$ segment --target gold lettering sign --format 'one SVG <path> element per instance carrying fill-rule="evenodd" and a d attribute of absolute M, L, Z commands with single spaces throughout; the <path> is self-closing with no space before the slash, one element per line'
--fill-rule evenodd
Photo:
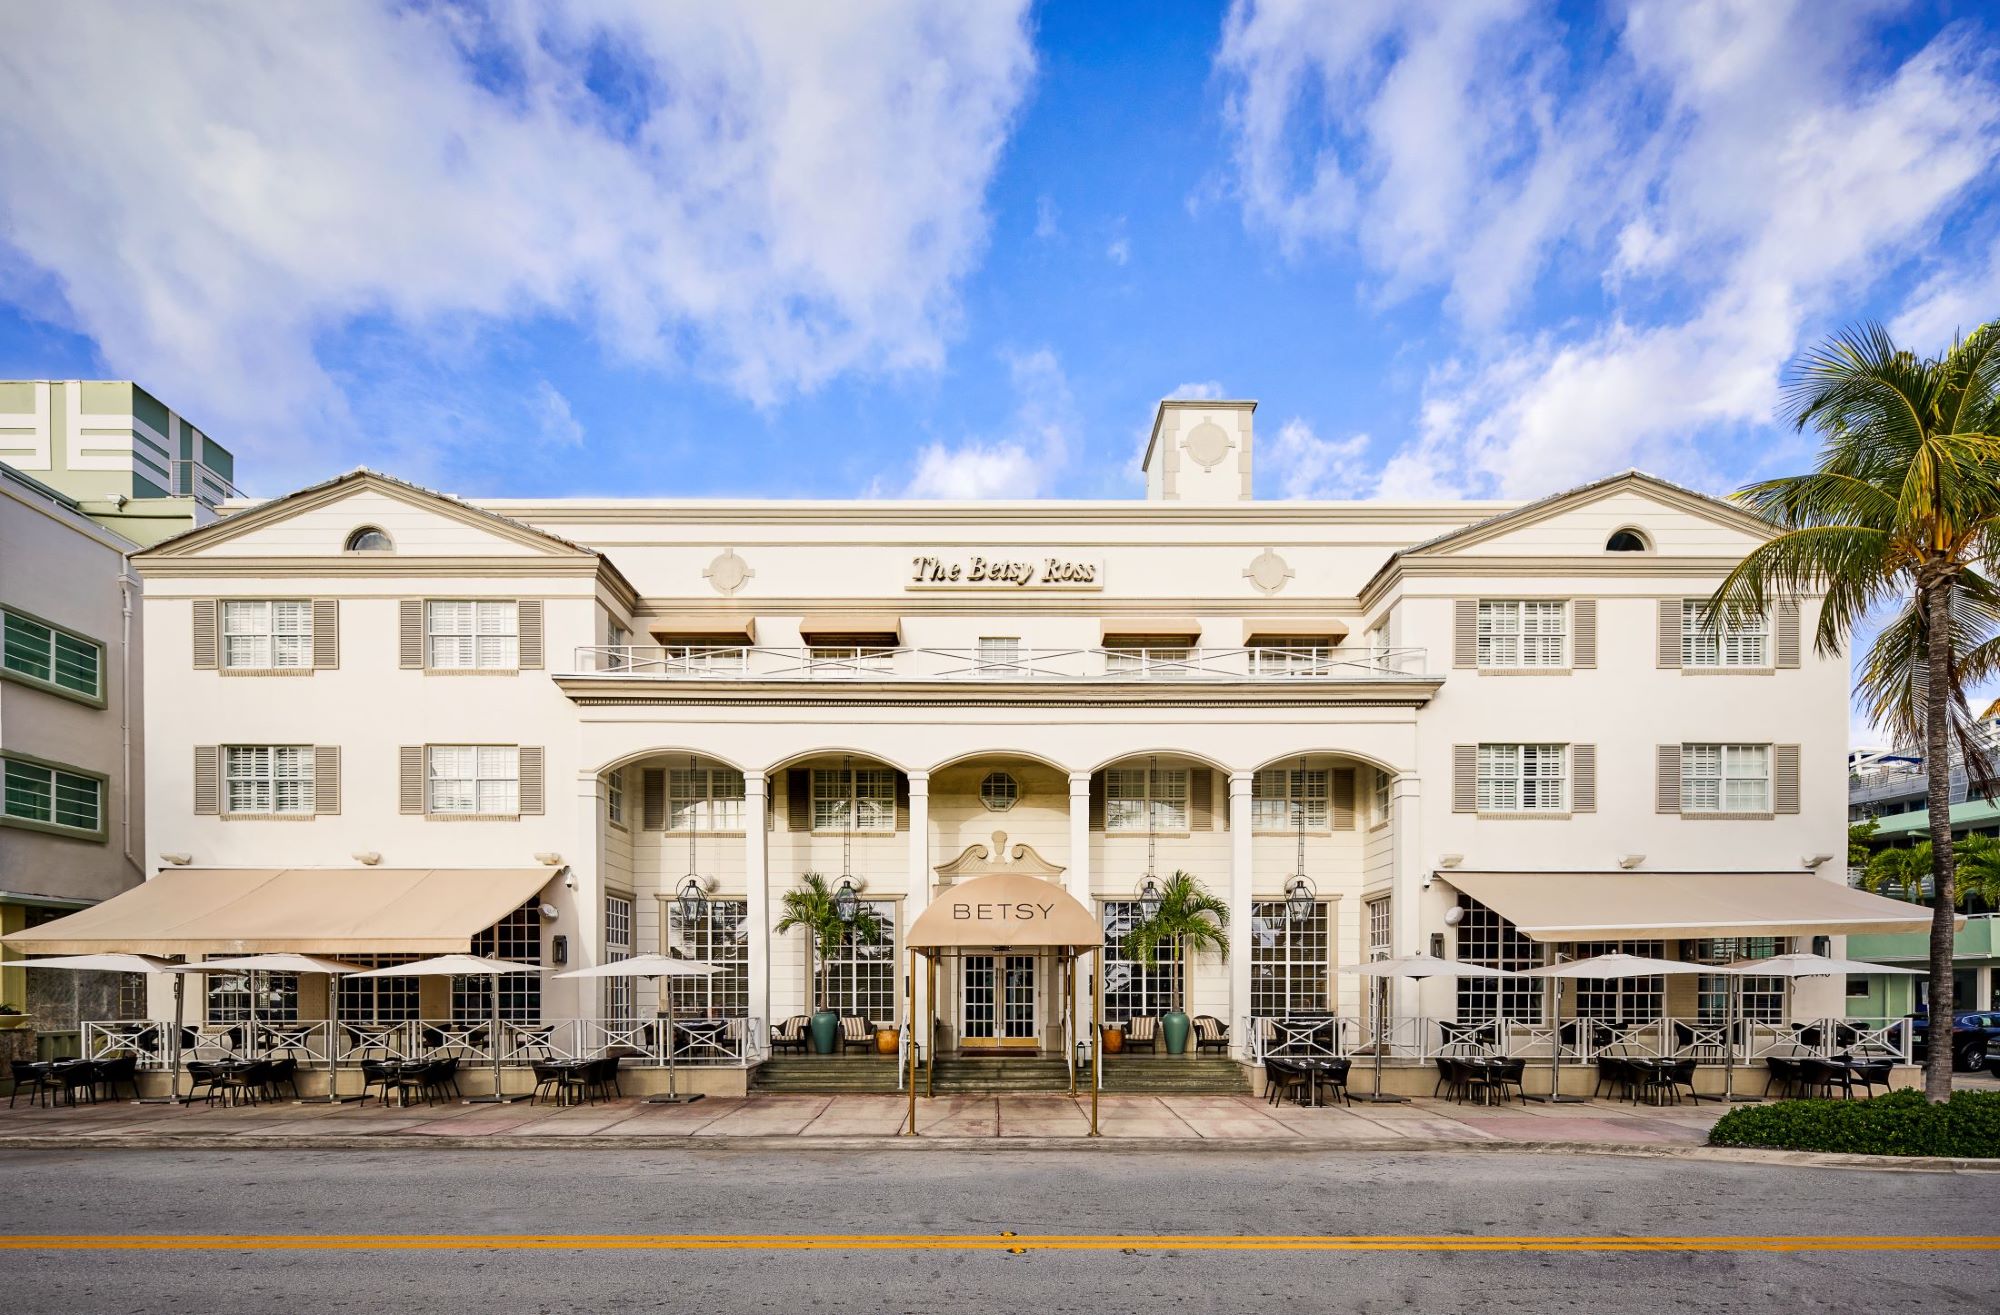
<path fill-rule="evenodd" d="M 1055 903 L 1011 902 L 987 903 L 955 902 L 952 907 L 953 921 L 1022 923 L 1047 920 L 1052 917 L 1056 907 Z"/>
<path fill-rule="evenodd" d="M 1028 589 L 1101 590 L 1104 572 L 1102 561 L 1059 554 L 996 551 L 972 554 L 928 554 L 914 557 L 904 586 L 908 589 Z"/>

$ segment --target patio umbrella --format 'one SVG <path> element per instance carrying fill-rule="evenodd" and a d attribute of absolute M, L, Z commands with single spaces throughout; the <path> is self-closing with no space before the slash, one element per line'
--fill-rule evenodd
<path fill-rule="evenodd" d="M 1777 977 L 1789 981 L 1801 978 L 1853 974 L 1925 975 L 1925 970 L 1828 957 L 1809 953 L 1790 953 L 1759 959 L 1743 959 L 1723 966 L 1716 970 L 1731 977 L 1730 998 L 1731 1023 L 1725 1045 L 1725 1099 L 1733 1103 L 1757 1103 L 1763 1098 L 1734 1093 L 1733 1082 L 1736 1024 L 1742 1017 L 1743 978 L 1760 976 Z M 1747 1035 L 1744 1059 L 1748 1059 Z"/>
<path fill-rule="evenodd" d="M 1546 1099 L 1548 1103 L 1585 1103 L 1588 1097 L 1565 1097 L 1560 1091 L 1561 1051 L 1561 982 L 1568 979 L 1597 980 L 1619 980 L 1655 976 L 1708 972 L 1702 965 L 1614 952 L 1585 959 L 1550 964 L 1525 971 L 1527 976 L 1550 979 L 1553 993 L 1551 1015 L 1554 1021 L 1551 1067 L 1552 1091 Z"/>
<path fill-rule="evenodd" d="M 12 963 L 8 966 L 35 969 L 46 968 L 71 971 L 155 974 L 176 972 L 181 966 L 152 956 L 124 953 L 95 953 L 83 955 L 38 957 Z M 175 977 L 175 1020 L 169 1049 L 173 1060 L 170 1077 L 170 1095 L 166 1098 L 139 1098 L 136 1103 L 173 1103 L 177 1098 L 178 1079 L 179 1035 L 182 1022 L 182 979 Z"/>
<path fill-rule="evenodd" d="M 642 978 L 653 980 L 661 978 L 707 976 L 722 970 L 715 965 L 658 954 L 642 954 L 618 961 L 556 974 L 557 978 Z M 691 1103 L 703 1098 L 701 1092 L 683 1096 L 676 1093 L 674 1047 L 675 1016 L 672 990 L 664 992 L 666 1007 L 666 1025 L 665 1048 L 669 1087 L 666 1095 L 647 1098 L 647 1103 Z"/>
<path fill-rule="evenodd" d="M 209 959 L 197 964 L 176 966 L 176 972 L 242 972 L 253 975 L 260 973 L 324 974 L 329 977 L 328 993 L 329 1015 L 328 1030 L 329 1062 L 327 1104 L 342 1103 L 337 1093 L 339 1009 L 338 986 L 331 978 L 361 972 L 363 965 L 298 953 L 272 953 L 221 959 Z M 256 992 L 251 991 L 250 1046 L 253 1057 L 256 1049 L 257 1023 L 255 1012 Z"/>
<path fill-rule="evenodd" d="M 501 1088 L 501 1042 L 498 979 L 504 975 L 541 972 L 539 965 L 485 958 L 468 954 L 453 954 L 352 974 L 353 980 L 410 976 L 481 976 L 489 979 L 489 996 L 491 1003 L 491 1035 L 489 1044 L 491 1053 L 494 1089 L 492 1095 L 468 1097 L 466 1103 L 508 1103 L 517 1098 L 505 1095 Z"/>
<path fill-rule="evenodd" d="M 1402 1103 L 1409 1098 L 1382 1092 L 1383 1020 L 1383 995 L 1389 978 L 1420 980 L 1441 976 L 1487 978 L 1518 977 L 1520 973 L 1440 958 L 1429 954 L 1416 954 L 1392 958 L 1383 958 L 1346 966 L 1338 970 L 1341 974 L 1367 976 L 1376 980 L 1377 996 L 1375 1015 L 1374 1089 L 1363 1098 L 1374 1103 Z"/>

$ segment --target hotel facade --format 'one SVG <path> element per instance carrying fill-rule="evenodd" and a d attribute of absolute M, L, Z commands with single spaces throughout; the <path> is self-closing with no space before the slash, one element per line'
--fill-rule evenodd
<path fill-rule="evenodd" d="M 1377 1001 L 1352 964 L 1421 952 L 1511 969 L 1609 948 L 1715 964 L 1837 937 L 1880 907 L 1844 886 L 1847 660 L 1813 651 L 1818 598 L 1784 600 L 1758 621 L 1717 631 L 1699 623 L 1699 604 L 1771 527 L 1739 508 L 1635 472 L 1534 502 L 1261 502 L 1252 498 L 1254 402 L 1168 401 L 1157 408 L 1140 500 L 970 503 L 450 498 L 365 470 L 271 501 L 229 503 L 221 520 L 136 555 L 145 584 L 146 832 L 175 898 L 128 950 L 301 949 L 388 964 L 450 945 L 550 968 L 500 986 L 510 1025 L 568 1028 L 577 1048 L 622 1039 L 661 1008 L 664 983 L 571 981 L 552 972 L 653 952 L 716 964 L 715 975 L 673 981 L 678 1016 L 730 1020 L 717 1090 L 764 1061 L 772 1028 L 814 1009 L 817 978 L 839 1013 L 908 1032 L 913 1001 L 937 1054 L 1011 1049 L 1068 1057 L 1091 1032 L 1060 955 L 996 943 L 912 975 L 904 938 L 923 912 L 978 875 L 1026 874 L 1084 906 L 1107 932 L 1099 979 L 1105 1023 L 1141 1031 L 1176 1003 L 1227 1028 L 1226 1054 L 1251 1068 L 1288 1018 L 1336 1017 L 1347 1048 L 1379 1024 L 1419 1059 L 1455 1024 L 1500 1018 L 1533 1030 L 1550 1008 L 1539 983 L 1397 980 Z M 1230 948 L 1135 961 L 1122 946 L 1147 890 L 1182 871 L 1227 904 Z M 1560 1010 L 1622 1026 L 1720 1018 L 1725 979 L 1692 974 L 1583 984 Z M 384 1025 L 485 1018 L 487 982 L 408 978 L 341 987 L 341 1017 Z M 806 933 L 777 927 L 808 872 L 880 916 L 883 937 L 816 962 Z M 1841 981 L 1752 982 L 1743 1009 L 1772 1023 L 1842 1014 Z M 264 990 L 264 1017 L 324 1018 L 324 980 Z M 244 1017 L 246 983 L 215 977 L 196 1009 L 211 1027 Z M 284 889 L 262 932 L 228 922 L 232 901 Z M 111 948 L 102 936 L 48 948 Z"/>

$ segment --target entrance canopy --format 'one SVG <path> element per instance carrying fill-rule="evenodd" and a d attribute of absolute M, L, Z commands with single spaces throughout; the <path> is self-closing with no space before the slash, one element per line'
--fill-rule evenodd
<path fill-rule="evenodd" d="M 1097 949 L 1103 943 L 1102 931 L 1094 914 L 1059 885 L 1040 877 L 1018 873 L 996 873 L 953 884 L 940 892 L 913 925 L 905 941 L 910 949 L 933 956 L 941 950 L 975 948 L 1065 948 L 1080 952 Z"/>
<path fill-rule="evenodd" d="M 63 918 L 4 937 L 7 947 L 29 953 L 130 952 L 157 955 L 200 955 L 293 952 L 311 954 L 466 952 L 472 939 L 540 891 L 555 876 L 553 869 L 360 869 L 167 869 L 137 888 Z"/>
<path fill-rule="evenodd" d="M 1928 930 L 1931 910 L 1827 881 L 1807 872 L 1737 873 L 1668 873 L 1625 871 L 1535 873 L 1443 871 L 1436 876 L 1499 913 L 1530 938 L 1539 942 L 1893 933 Z"/>

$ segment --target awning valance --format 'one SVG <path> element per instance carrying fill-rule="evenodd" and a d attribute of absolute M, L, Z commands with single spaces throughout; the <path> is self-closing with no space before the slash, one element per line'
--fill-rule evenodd
<path fill-rule="evenodd" d="M 1260 641 L 1281 640 L 1327 640 L 1337 643 L 1349 634 L 1349 627 L 1344 623 L 1329 617 L 1296 617 L 1280 619 L 1251 620 L 1244 623 L 1244 641 L 1246 645 Z"/>
<path fill-rule="evenodd" d="M 1102 619 L 1101 634 L 1104 639 L 1156 638 L 1198 640 L 1202 634 L 1202 624 L 1194 618 L 1183 616 L 1134 616 Z"/>
<path fill-rule="evenodd" d="M 1102 942 L 1102 931 L 1094 914 L 1059 885 L 1039 877 L 1015 873 L 996 873 L 956 883 L 942 890 L 910 929 L 906 943 L 910 948 L 927 953 L 960 948 L 1062 947 L 1081 950 L 1096 949 Z"/>
<path fill-rule="evenodd" d="M 1855 889 L 1805 872 L 1471 872 L 1443 869 L 1437 877 L 1497 912 L 1530 938 L 1539 942 L 1890 933 L 1927 929 L 1930 910 Z"/>
<path fill-rule="evenodd" d="M 902 617 L 894 614 L 873 613 L 863 614 L 822 613 L 803 616 L 800 623 L 801 636 L 809 643 L 817 639 L 847 639 L 887 640 L 892 644 L 900 641 Z"/>
<path fill-rule="evenodd" d="M 168 869 L 136 888 L 77 913 L 4 937 L 7 947 L 29 953 L 125 952 L 158 955 L 202 955 L 286 952 L 335 955 L 377 953 L 429 954 L 467 951 L 472 938 L 536 895 L 556 874 L 551 868 L 497 869 L 361 869 Z"/>
<path fill-rule="evenodd" d="M 711 641 L 718 644 L 750 646 L 756 643 L 755 617 L 749 616 L 700 615 L 696 614 L 650 619 L 643 624 L 658 642 L 668 646 Z"/>

